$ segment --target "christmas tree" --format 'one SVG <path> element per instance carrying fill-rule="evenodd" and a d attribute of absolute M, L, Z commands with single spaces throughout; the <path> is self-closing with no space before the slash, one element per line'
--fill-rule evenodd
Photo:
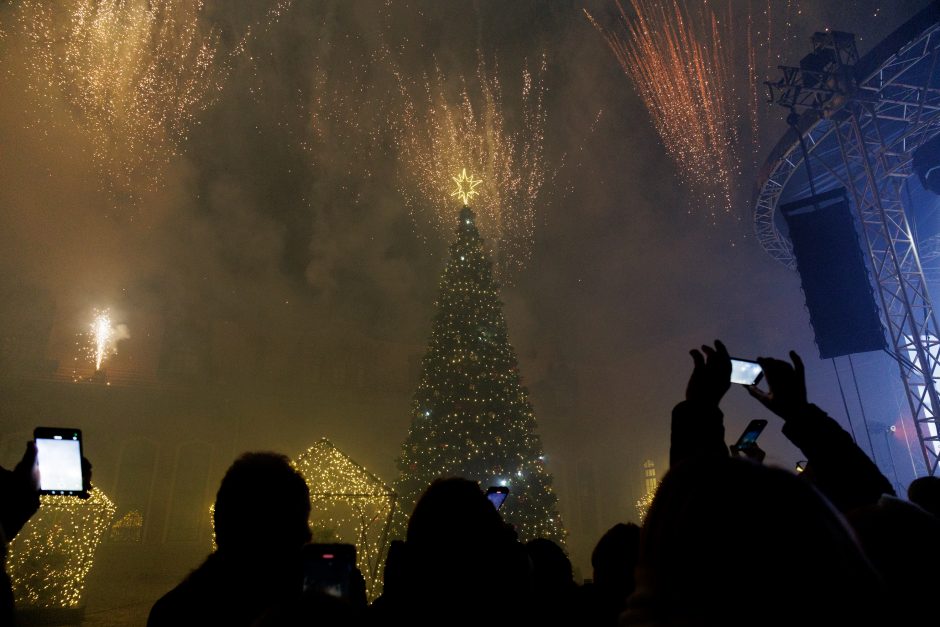
<path fill-rule="evenodd" d="M 444 271 L 430 341 L 422 363 L 420 381 L 412 404 L 412 423 L 397 464 L 401 475 L 395 485 L 402 514 L 396 522 L 397 534 L 403 536 L 407 517 L 424 490 L 435 478 L 459 476 L 478 481 L 482 486 L 499 485 L 510 487 L 510 494 L 500 512 L 514 526 L 523 542 L 541 536 L 563 544 L 565 534 L 538 435 L 533 410 L 521 381 L 516 356 L 511 347 L 491 263 L 466 202 L 473 193 L 473 181 L 464 172 L 458 182 L 458 193 L 466 203 L 460 215 L 456 239 L 450 249 L 450 259 Z M 460 193 L 464 179 L 467 191 Z"/>

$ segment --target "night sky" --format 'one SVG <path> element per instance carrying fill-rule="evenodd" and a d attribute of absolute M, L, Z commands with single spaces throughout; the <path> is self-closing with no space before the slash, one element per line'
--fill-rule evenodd
<path fill-rule="evenodd" d="M 502 299 L 524 382 L 528 385 L 578 565 L 586 570 L 588 552 L 600 533 L 618 521 L 635 520 L 645 458 L 666 471 L 670 409 L 682 396 L 691 365 L 687 350 L 720 337 L 737 357 L 780 356 L 795 348 L 806 360 L 810 399 L 845 421 L 832 363 L 819 360 L 797 275 L 771 260 L 752 235 L 750 200 L 756 172 L 745 163 L 732 209 L 714 216 L 690 201 L 639 97 L 603 40 L 581 11 L 585 5 L 603 25 L 615 24 L 612 2 L 298 2 L 272 21 L 260 4 L 209 1 L 199 28 L 215 28 L 229 67 L 214 100 L 195 113 L 175 153 L 162 162 L 148 143 L 133 144 L 115 135 L 117 126 L 93 126 L 66 86 L 36 87 L 35 50 L 25 43 L 20 2 L 0 5 L 0 335 L 21 349 L 3 355 L 3 376 L 9 378 L 43 360 L 54 360 L 56 376 L 65 377 L 76 368 L 76 337 L 89 326 L 93 308 L 110 307 L 114 322 L 126 324 L 130 334 L 109 362 L 115 374 L 143 380 L 211 335 L 232 354 L 201 402 L 240 415 L 232 451 L 273 448 L 293 456 L 322 435 L 390 483 L 395 479 L 395 458 L 407 431 L 410 399 L 427 336 L 448 242 L 404 198 L 410 184 L 393 123 L 402 107 L 395 73 L 416 81 L 440 68 L 446 86 L 458 89 L 461 74 L 472 84 L 480 57 L 497 64 L 507 125 L 517 124 L 521 71 L 546 55 L 544 157 L 550 175 L 536 200 L 532 250 L 525 268 L 505 275 Z M 796 63 L 809 49 L 808 36 L 823 27 L 856 32 L 861 53 L 928 4 L 922 0 L 831 2 L 804 0 L 779 45 L 780 62 Z M 400 371 L 402 380 L 367 411 L 306 391 L 311 359 L 324 367 L 323 355 L 371 378 L 378 368 Z M 855 357 L 868 418 L 892 424 L 902 401 L 896 366 L 875 354 Z M 20 402 L 27 414 L 4 413 L 4 451 L 16 451 L 35 422 L 56 419 L 39 398 Z M 769 416 L 741 389 L 731 389 L 724 404 L 729 441 L 752 419 Z M 782 436 L 774 419 L 761 439 L 770 463 L 792 468 L 801 455 Z M 118 416 L 87 420 L 88 453 L 103 457 Z M 784 129 L 785 111 L 768 110 L 756 161 L 761 162 Z M 37 302 L 46 303 L 53 326 L 30 344 Z M 138 152 L 149 153 L 125 182 L 111 167 Z M 902 442 L 893 449 L 905 485 L 912 469 Z M 164 427 L 185 434 L 192 420 L 163 416 Z M 596 521 L 582 524 L 585 499 L 596 509 Z M 103 486 L 111 479 L 108 461 L 96 471 Z M 245 52 L 231 52 L 244 37 Z M 388 359 L 372 352 L 386 346 Z"/>

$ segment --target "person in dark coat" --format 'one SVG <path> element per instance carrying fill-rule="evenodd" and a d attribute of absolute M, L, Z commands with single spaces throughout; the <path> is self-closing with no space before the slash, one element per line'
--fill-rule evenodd
<path fill-rule="evenodd" d="M 804 366 L 798 354 L 790 351 L 792 363 L 772 358 L 758 358 L 769 389 L 765 391 L 756 386 L 747 386 L 749 393 L 784 421 L 782 433 L 802 451 L 808 461 L 801 478 L 808 480 L 844 514 L 859 508 L 875 505 L 883 495 L 896 495 L 890 482 L 844 429 L 821 409 L 807 400 Z M 727 348 L 717 339 L 714 348 L 707 346 L 691 351 L 694 367 L 686 392 L 686 399 L 675 407 L 672 414 L 670 465 L 694 458 L 722 458 L 730 455 L 724 439 L 723 415 L 718 405 L 730 386 L 731 363 Z"/>
<path fill-rule="evenodd" d="M 12 625 L 14 621 L 14 599 L 12 583 L 5 569 L 8 544 L 40 506 L 39 493 L 39 476 L 37 460 L 37 450 L 34 442 L 29 441 L 23 457 L 12 470 L 0 468 L 0 561 L 3 565 L 0 583 L 0 625 Z"/>
<path fill-rule="evenodd" d="M 310 499 L 307 483 L 283 455 L 261 452 L 242 455 L 229 469 L 223 479 L 215 500 L 214 526 L 217 548 L 202 564 L 177 586 L 154 604 L 147 623 L 149 627 L 200 625 L 250 626 L 274 608 L 299 603 L 303 582 L 302 547 L 312 538 L 309 527 Z"/>

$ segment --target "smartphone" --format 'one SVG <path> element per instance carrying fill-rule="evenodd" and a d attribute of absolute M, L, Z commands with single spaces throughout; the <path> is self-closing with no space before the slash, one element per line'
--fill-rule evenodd
<path fill-rule="evenodd" d="M 82 464 L 83 452 L 83 444 L 81 430 L 72 428 L 37 427 L 34 431 L 34 441 L 37 448 L 37 458 L 40 476 L 40 494 L 78 496 L 83 497 L 87 496 Z"/>
<path fill-rule="evenodd" d="M 352 592 L 351 587 L 356 566 L 356 547 L 351 544 L 322 544 L 313 543 L 303 546 L 303 558 L 304 570 L 303 591 L 312 589 L 337 598 L 349 599 Z"/>
<path fill-rule="evenodd" d="M 735 358 L 731 358 L 732 371 L 730 382 L 745 385 L 755 385 L 760 381 L 763 376 L 762 367 L 755 361 Z"/>
<path fill-rule="evenodd" d="M 731 448 L 741 450 L 746 448 L 751 445 L 755 444 L 759 436 L 767 425 L 768 421 L 764 419 L 755 419 L 750 421 L 746 428 L 737 441 Z"/>
<path fill-rule="evenodd" d="M 506 486 L 490 486 L 487 490 L 486 495 L 487 497 L 497 510 L 499 510 L 508 496 L 509 494 L 509 488 Z"/>

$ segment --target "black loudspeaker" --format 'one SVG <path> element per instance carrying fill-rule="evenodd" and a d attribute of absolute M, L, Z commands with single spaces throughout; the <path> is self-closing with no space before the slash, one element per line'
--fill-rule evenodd
<path fill-rule="evenodd" d="M 782 205 L 780 210 L 787 223 L 805 298 L 820 355 L 824 359 L 856 353 L 886 349 L 884 332 L 864 261 L 848 200 L 844 189 L 839 189 Z"/>

